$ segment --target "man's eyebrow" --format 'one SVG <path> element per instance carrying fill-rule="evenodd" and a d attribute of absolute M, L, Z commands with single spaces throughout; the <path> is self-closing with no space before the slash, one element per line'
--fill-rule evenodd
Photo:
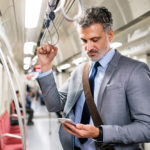
<path fill-rule="evenodd" d="M 85 41 L 87 40 L 83 38 L 79 38 L 83 41 Z"/>
<path fill-rule="evenodd" d="M 99 37 L 93 37 L 90 39 L 99 39 L 101 37 L 97 36 Z"/>
<path fill-rule="evenodd" d="M 99 35 L 98 37 L 93 37 L 89 39 L 92 40 L 96 39 L 96 40 L 100 39 Z M 79 38 L 83 41 L 87 41 L 87 40 L 83 38 Z"/>

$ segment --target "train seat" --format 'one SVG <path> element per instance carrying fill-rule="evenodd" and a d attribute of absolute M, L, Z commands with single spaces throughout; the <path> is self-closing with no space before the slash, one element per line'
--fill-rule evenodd
<path fill-rule="evenodd" d="M 8 111 L 6 110 L 2 116 L 0 118 L 0 149 L 3 150 L 22 150 L 22 142 L 21 138 L 17 138 L 20 136 L 20 130 L 16 131 L 16 132 L 15 134 L 12 130 L 10 133 L 11 126 L 10 128 L 10 120 Z M 11 137 L 14 135 L 19 136 L 17 137 Z"/>

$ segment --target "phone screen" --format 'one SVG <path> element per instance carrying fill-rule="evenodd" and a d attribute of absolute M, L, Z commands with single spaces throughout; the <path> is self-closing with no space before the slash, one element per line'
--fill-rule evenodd
<path fill-rule="evenodd" d="M 65 123 L 66 122 L 70 123 L 74 125 L 76 125 L 75 122 L 74 123 L 71 119 L 67 118 L 58 118 L 58 119 L 61 123 Z"/>

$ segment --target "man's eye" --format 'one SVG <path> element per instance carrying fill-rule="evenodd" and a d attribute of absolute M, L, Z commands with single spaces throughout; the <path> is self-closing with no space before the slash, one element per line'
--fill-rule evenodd
<path fill-rule="evenodd" d="M 94 39 L 91 41 L 96 42 L 98 41 L 98 39 Z"/>
<path fill-rule="evenodd" d="M 86 43 L 87 41 L 86 40 L 82 40 L 82 43 Z"/>
<path fill-rule="evenodd" d="M 93 42 L 97 42 L 99 40 L 93 40 Z"/>

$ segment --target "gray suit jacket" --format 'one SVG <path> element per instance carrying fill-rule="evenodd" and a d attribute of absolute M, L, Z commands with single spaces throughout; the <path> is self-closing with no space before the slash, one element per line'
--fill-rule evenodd
<path fill-rule="evenodd" d="M 144 63 L 136 61 L 121 55 L 120 53 L 116 51 L 115 55 L 109 64 L 107 69 L 99 92 L 97 108 L 100 115 L 104 124 L 103 126 L 103 139 L 104 143 L 115 143 L 115 150 L 134 150 L 138 149 L 138 143 L 146 142 L 150 142 L 150 72 L 148 67 Z M 73 120 L 74 120 L 74 107 L 80 95 L 83 90 L 82 83 L 82 74 L 84 63 L 78 67 L 73 72 L 68 80 L 60 90 L 59 93 L 54 80 L 53 74 L 38 79 L 39 84 L 43 93 L 47 108 L 50 112 L 64 111 L 64 116 Z M 73 150 L 73 136 L 69 135 L 61 126 L 59 134 L 61 142 L 64 150 Z"/>

